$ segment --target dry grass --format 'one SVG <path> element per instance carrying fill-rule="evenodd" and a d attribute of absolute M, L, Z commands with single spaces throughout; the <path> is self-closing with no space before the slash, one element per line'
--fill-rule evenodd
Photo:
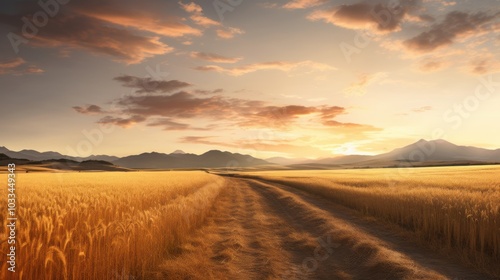
<path fill-rule="evenodd" d="M 58 173 L 18 174 L 17 189 L 18 218 L 17 241 L 17 265 L 15 274 L 8 272 L 5 261 L 1 261 L 0 279 L 24 279 L 28 280 L 61 279 L 147 279 L 149 274 L 167 255 L 175 250 L 188 233 L 201 224 L 205 219 L 224 184 L 224 179 L 202 172 L 135 172 L 133 173 Z M 0 233 L 1 252 L 7 252 L 6 232 L 3 226 Z M 0 207 L 0 219 L 5 222 L 7 212 L 5 202 Z M 0 175 L 0 181 L 8 182 L 6 176 Z M 5 199 L 7 195 L 4 187 L 1 194 Z"/>
<path fill-rule="evenodd" d="M 368 215 L 382 218 L 414 232 L 420 240 L 437 249 L 457 253 L 466 261 L 487 272 L 500 276 L 498 265 L 500 261 L 500 190 L 499 167 L 479 166 L 481 167 L 447 167 L 406 169 L 402 170 L 394 169 L 343 170 L 329 171 L 292 171 L 256 172 L 249 175 L 276 182 L 285 184 L 326 197 L 338 203 L 363 212 Z"/>

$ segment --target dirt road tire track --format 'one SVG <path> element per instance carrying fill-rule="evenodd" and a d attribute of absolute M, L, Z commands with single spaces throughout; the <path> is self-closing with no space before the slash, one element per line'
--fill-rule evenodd
<path fill-rule="evenodd" d="M 350 210 L 334 204 L 323 198 L 283 185 L 251 179 L 235 178 L 227 178 L 229 185 L 222 193 L 209 221 L 184 244 L 177 255 L 165 261 L 157 275 L 157 279 L 409 279 L 489 279 L 485 276 L 441 257 L 427 250 L 422 249 L 390 231 L 387 227 L 378 226 L 373 222 L 361 219 Z"/>

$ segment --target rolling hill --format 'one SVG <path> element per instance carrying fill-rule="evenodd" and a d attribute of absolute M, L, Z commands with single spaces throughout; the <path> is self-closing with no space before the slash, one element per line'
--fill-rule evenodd
<path fill-rule="evenodd" d="M 272 163 L 246 155 L 235 153 L 225 152 L 217 150 L 212 150 L 200 155 L 181 153 L 175 153 L 168 154 L 152 152 L 153 153 L 144 153 L 139 155 L 135 155 L 122 158 L 115 161 L 112 163 L 129 168 L 154 168 L 158 169 L 165 168 L 215 168 L 228 167 L 232 168 L 257 166 L 266 165 L 272 165 Z"/>

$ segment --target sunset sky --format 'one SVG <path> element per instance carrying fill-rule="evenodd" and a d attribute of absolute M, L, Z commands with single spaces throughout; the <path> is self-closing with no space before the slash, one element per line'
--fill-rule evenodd
<path fill-rule="evenodd" d="M 79 156 L 102 154 L 121 156 L 153 151 L 169 153 L 177 149 L 199 154 L 211 149 L 227 150 L 265 158 L 275 156 L 316 158 L 345 154 L 374 154 L 386 152 L 421 139 L 442 138 L 457 144 L 500 149 L 500 0 L 468 1 L 435 0 L 379 1 L 301 0 L 274 1 L 234 0 L 199 1 L 43 0 L 44 8 L 35 1 L 9 1 L 0 3 L 0 95 L 1 99 L 0 144 L 12 150 L 33 149 Z"/>

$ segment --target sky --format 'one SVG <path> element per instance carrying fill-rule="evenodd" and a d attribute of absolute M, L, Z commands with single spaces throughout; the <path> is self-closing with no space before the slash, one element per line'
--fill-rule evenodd
<path fill-rule="evenodd" d="M 496 149 L 500 146 L 500 0 L 467 1 L 435 0 L 287 0 L 277 1 L 223 0 L 208 1 L 56 0 L 7 0 L 0 3 L 0 145 L 12 150 L 33 149 L 83 157 L 95 154 L 122 156 L 154 151 L 168 153 L 178 150 L 199 154 L 212 149 L 228 150 L 261 158 L 276 157 L 320 158 L 346 154 L 379 154 L 424 139 L 444 139 L 457 144 Z"/>

